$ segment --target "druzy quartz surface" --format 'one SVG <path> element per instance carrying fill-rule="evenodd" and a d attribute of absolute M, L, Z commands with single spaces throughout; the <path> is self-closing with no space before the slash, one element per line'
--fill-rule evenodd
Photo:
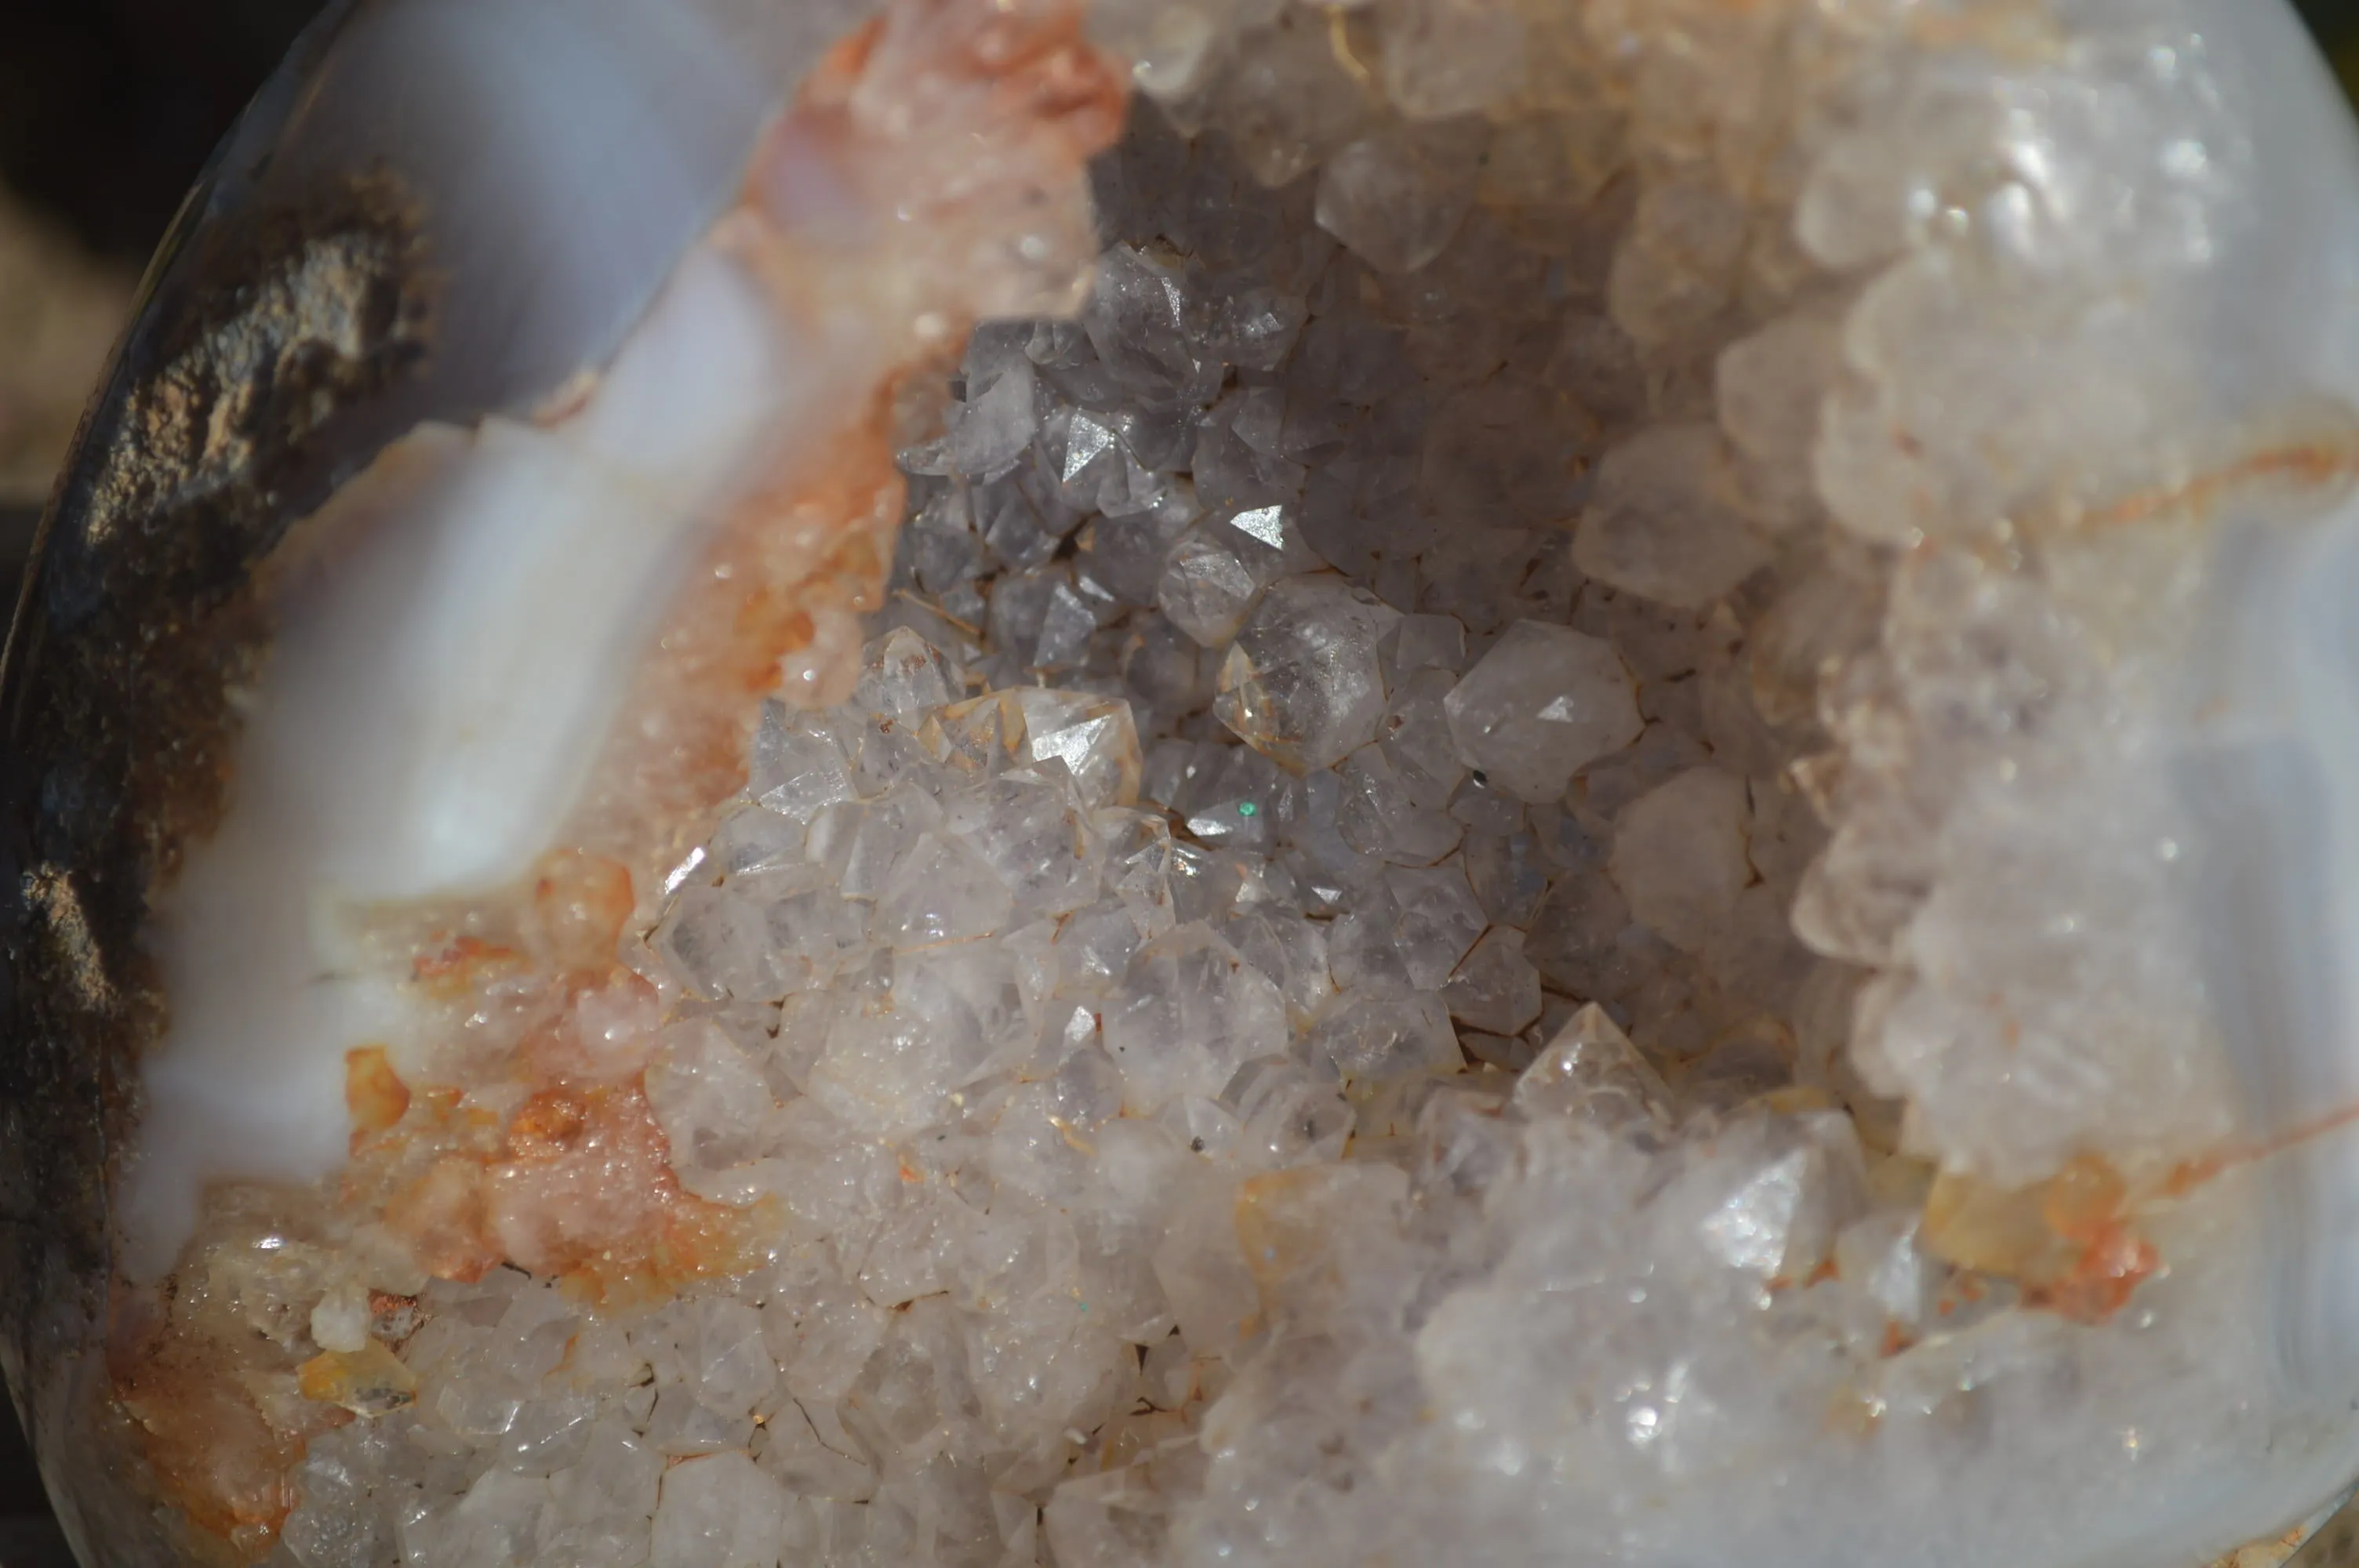
<path fill-rule="evenodd" d="M 76 1197 L 12 1252 L 10 1372 L 87 1558 L 355 1568 L 1576 1563 L 2180 1564 L 2299 1528 L 2359 1475 L 2359 1026 L 2344 996 L 2359 795 L 2344 633 L 2359 418 L 2359 143 L 2288 11 L 2247 0 L 891 0 L 874 14 L 746 3 L 379 0 L 336 13 L 234 146 L 84 445 L 16 642 L 15 1050 L 98 1066 L 8 1085 L 13 1131 L 103 1129 L 8 1191 Z M 453 126 L 404 87 L 457 59 L 539 202 L 520 263 Z M 65 745 L 74 716 L 170 675 L 161 728 Z M 192 554 L 107 579 L 141 528 Z"/>

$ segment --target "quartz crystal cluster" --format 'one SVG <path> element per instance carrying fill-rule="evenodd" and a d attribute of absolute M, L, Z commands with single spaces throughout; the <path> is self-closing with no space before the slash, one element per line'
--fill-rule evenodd
<path fill-rule="evenodd" d="M 664 1296 L 592 1299 L 511 1268 L 315 1312 L 314 1339 L 380 1369 L 301 1459 L 277 1552 L 300 1568 L 1015 1564 L 2124 1562 L 2263 1420 L 2243 1391 L 2268 1359 L 2234 1288 L 2256 1245 L 2223 1221 L 2237 1106 L 2191 953 L 2184 826 L 2157 763 L 2198 554 L 2174 485 L 2233 453 L 2158 319 L 2235 236 L 2242 82 L 2172 6 L 1516 0 L 1105 0 L 1094 22 L 1143 90 L 1124 144 L 1095 170 L 1103 251 L 1078 319 L 986 323 L 967 346 L 944 417 L 904 450 L 909 514 L 848 702 L 763 710 L 749 784 L 713 838 L 680 862 L 636 961 L 670 1003 L 643 1081 L 678 1185 L 753 1238 L 745 1269 Z"/>

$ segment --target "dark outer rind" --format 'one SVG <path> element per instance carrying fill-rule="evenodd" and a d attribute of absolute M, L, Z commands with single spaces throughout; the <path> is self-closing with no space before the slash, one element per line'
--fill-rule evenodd
<path fill-rule="evenodd" d="M 163 1029 L 167 1010 L 140 941 L 150 891 L 173 875 L 183 845 L 209 831 L 224 807 L 237 697 L 266 647 L 269 626 L 252 588 L 256 567 L 364 454 L 338 450 L 338 425 L 424 363 L 435 289 L 413 204 L 386 176 L 356 175 L 271 205 L 211 212 L 166 261 L 85 424 L 42 531 L 0 681 L 0 1353 L 64 1523 L 88 1563 L 170 1562 L 192 1548 L 131 1491 L 126 1419 L 110 1408 L 103 1354 L 111 1261 L 107 1188 L 137 1118 L 138 1058 Z"/>
<path fill-rule="evenodd" d="M 2285 1568 L 2353 1568 L 2359 1563 L 2359 1496 L 2345 1500 L 2327 1521 L 2286 1562 Z"/>

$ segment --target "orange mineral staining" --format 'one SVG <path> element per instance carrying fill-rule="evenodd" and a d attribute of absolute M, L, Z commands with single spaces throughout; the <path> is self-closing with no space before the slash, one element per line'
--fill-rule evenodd
<path fill-rule="evenodd" d="M 2135 1182 L 2104 1155 L 2083 1152 L 2047 1181 L 2019 1189 L 1998 1189 L 1971 1177 L 1946 1173 L 1937 1178 L 1924 1206 L 1921 1238 L 1930 1253 L 1970 1272 L 1959 1283 L 1969 1284 L 1974 1273 L 2014 1281 L 2022 1287 L 2026 1303 L 2084 1324 L 2104 1323 L 2126 1307 L 2139 1285 L 2165 1268 L 2159 1249 L 2139 1229 L 2145 1212 L 2180 1199 L 2228 1171 L 2275 1156 L 2359 1123 L 2359 1108 L 2343 1108 L 2257 1142 L 2227 1146 L 2182 1162 L 2153 1181 Z"/>
<path fill-rule="evenodd" d="M 470 1116 L 429 1111 L 413 1128 L 367 1147 L 346 1185 L 365 1210 L 368 1193 L 395 1186 L 382 1211 L 385 1223 L 431 1277 L 471 1282 L 505 1261 L 537 1274 L 566 1277 L 597 1298 L 668 1291 L 688 1281 L 743 1267 L 752 1243 L 745 1216 L 684 1193 L 671 1171 L 669 1147 L 636 1075 L 622 1082 L 542 1084 L 523 1101 L 495 1137 L 483 1138 Z M 424 1161 L 422 1172 L 393 1186 Z"/>
<path fill-rule="evenodd" d="M 2235 504 L 2296 497 L 2321 505 L 2346 489 L 2359 474 L 2359 433 L 2348 410 L 2333 405 L 2310 405 L 2279 417 L 2279 427 L 2216 463 L 2202 466 L 2173 483 L 2137 491 L 2088 513 L 2079 520 L 2088 526 L 2105 528 L 2141 524 L 2180 515 L 2207 524 Z"/>
<path fill-rule="evenodd" d="M 2131 1187 L 2120 1172 L 2100 1155 L 2082 1153 L 2049 1182 L 2042 1205 L 2043 1217 L 2052 1233 L 2079 1250 L 2060 1277 L 2036 1283 L 2031 1299 L 2077 1322 L 2103 1322 L 2125 1307 L 2137 1285 L 2160 1269 L 2159 1252 L 2135 1230 Z"/>
<path fill-rule="evenodd" d="M 808 708 L 846 700 L 858 674 L 864 617 L 880 609 L 905 488 L 893 457 L 919 400 L 978 317 L 1073 302 L 1093 245 L 1081 166 L 1114 138 L 1126 101 L 1124 69 L 1083 42 L 1078 7 L 909 0 L 838 47 L 771 135 L 829 159 L 875 221 L 850 226 L 799 210 L 758 152 L 741 205 L 707 239 L 767 287 L 788 330 L 806 331 L 830 396 L 799 403 L 798 427 L 776 432 L 775 457 L 714 522 L 628 687 L 553 849 L 519 884 L 429 909 L 389 910 L 373 939 L 404 963 L 422 1028 L 397 1044 L 360 1044 L 345 1059 L 352 1157 L 330 1195 L 349 1226 L 381 1225 L 429 1277 L 470 1282 L 507 1263 L 604 1300 L 668 1292 L 691 1279 L 751 1270 L 778 1217 L 701 1201 L 680 1188 L 640 1076 L 676 994 L 633 966 L 633 945 L 660 914 L 667 880 L 745 783 L 761 696 Z M 244 1330 L 225 1323 L 160 1336 L 117 1368 L 118 1386 L 187 1515 L 252 1559 L 266 1555 L 291 1501 L 287 1476 L 310 1430 L 399 1407 L 417 1386 L 386 1343 L 416 1329 L 417 1303 L 378 1292 L 368 1303 L 374 1338 L 359 1351 L 327 1351 L 295 1334 L 270 1371 L 288 1418 L 266 1417 L 225 1350 Z M 543 409 L 543 423 L 560 423 L 596 396 L 594 379 L 581 379 Z"/>
<path fill-rule="evenodd" d="M 1997 1189 L 1971 1177 L 1946 1173 L 1936 1179 L 1924 1208 L 1922 1239 L 1930 1253 L 1962 1269 L 2018 1282 L 2027 1303 L 2084 1324 L 2104 1322 L 2125 1307 L 2138 1285 L 2161 1269 L 2159 1251 L 2136 1230 L 2136 1195 L 2125 1176 L 2102 1155 L 2083 1152 L 2046 1182 L 2017 1189 Z"/>
<path fill-rule="evenodd" d="M 544 856 L 535 881 L 533 900 L 542 944 L 549 962 L 560 970 L 595 975 L 613 966 L 625 926 L 635 906 L 631 870 L 617 860 L 569 849 Z"/>
<path fill-rule="evenodd" d="M 477 1280 L 504 1259 L 489 1232 L 482 1163 L 460 1155 L 445 1155 L 386 1206 L 384 1217 L 387 1228 L 408 1244 L 420 1268 L 433 1277 L 465 1282 Z"/>
<path fill-rule="evenodd" d="M 368 1416 L 383 1415 L 414 1401 L 419 1384 L 416 1375 L 390 1350 L 373 1338 L 361 1350 L 353 1352 L 326 1352 L 303 1364 L 299 1370 L 299 1387 L 304 1399 Z"/>
<path fill-rule="evenodd" d="M 525 956 L 513 947 L 494 944 L 473 935 L 461 935 L 431 952 L 420 955 L 412 964 L 412 979 L 432 995 L 446 1000 L 462 997 L 486 982 L 517 973 L 527 965 Z"/>
<path fill-rule="evenodd" d="M 974 178 L 906 131 L 907 121 L 878 114 L 875 105 L 890 97 L 919 103 L 934 120 L 956 118 L 990 130 L 994 155 L 1010 168 L 1030 161 L 1048 178 L 1065 175 L 1111 145 L 1119 132 L 1127 98 L 1121 64 L 1086 43 L 1081 6 L 1057 3 L 978 6 L 962 0 L 921 0 L 895 7 L 838 43 L 808 75 L 788 135 L 806 134 L 840 154 L 865 153 L 863 174 L 899 173 L 893 161 L 914 157 L 940 165 L 922 206 L 894 211 L 894 219 L 914 228 L 979 195 L 1001 200 L 1007 193 Z M 759 159 L 748 184 L 756 196 L 768 196 L 796 177 L 775 170 Z M 892 81 L 894 90 L 863 103 L 864 84 Z M 765 150 L 774 152 L 788 140 L 782 135 Z"/>
<path fill-rule="evenodd" d="M 1970 1176 L 1946 1172 L 1937 1177 L 1924 1206 L 1921 1236 L 1928 1252 L 1958 1268 L 2011 1279 L 2054 1272 L 2063 1267 L 2069 1253 L 2065 1242 L 2049 1228 L 2042 1214 L 2043 1188 L 2003 1189 Z"/>
<path fill-rule="evenodd" d="M 408 1110 L 411 1093 L 394 1072 L 384 1046 L 367 1046 L 346 1052 L 345 1102 L 356 1139 L 364 1134 L 383 1131 L 399 1122 Z"/>
<path fill-rule="evenodd" d="M 223 1376 L 213 1346 L 197 1336 L 166 1330 L 114 1365 L 116 1387 L 123 1406 L 141 1429 L 145 1451 L 166 1498 L 201 1529 L 223 1537 L 246 1555 L 257 1557 L 266 1551 L 296 1498 L 288 1472 L 302 1452 L 306 1434 L 274 1426 L 235 1379 Z"/>
<path fill-rule="evenodd" d="M 2093 1324 L 2104 1322 L 2125 1307 L 2138 1285 L 2159 1271 L 2162 1263 L 2158 1249 L 2123 1222 L 2111 1227 L 2083 1249 L 2063 1278 L 2027 1293 L 2027 1300 L 2076 1322 Z"/>
<path fill-rule="evenodd" d="M 286 1205 L 259 1188 L 224 1190 L 183 1279 L 160 1291 L 119 1290 L 114 1303 L 106 1357 L 122 1411 L 133 1424 L 161 1499 L 248 1559 L 266 1556 L 295 1497 L 288 1473 L 314 1435 L 351 1420 L 349 1411 L 306 1398 L 298 1368 L 306 1350 L 293 1320 L 274 1310 L 288 1280 L 325 1255 L 307 1205 Z"/>
<path fill-rule="evenodd" d="M 369 1292 L 370 1336 L 389 1344 L 398 1345 L 415 1332 L 424 1320 L 419 1304 L 415 1297 L 380 1291 Z"/>
<path fill-rule="evenodd" d="M 510 1124 L 508 1156 L 486 1172 L 489 1224 L 507 1259 L 535 1274 L 567 1276 L 600 1297 L 640 1288 L 669 1288 L 737 1260 L 739 1217 L 682 1193 L 670 1169 L 669 1149 L 638 1084 L 545 1091 L 528 1100 Z"/>

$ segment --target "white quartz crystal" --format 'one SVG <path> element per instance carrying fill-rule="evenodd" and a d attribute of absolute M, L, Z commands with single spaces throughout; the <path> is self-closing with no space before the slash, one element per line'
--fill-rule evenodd
<path fill-rule="evenodd" d="M 1349 1080 L 1376 1081 L 1418 1074 L 1453 1072 L 1461 1064 L 1456 1039 L 1451 1029 L 1448 1013 L 1431 992 L 1377 983 L 1356 988 L 1338 997 L 1322 1012 L 1309 1033 L 1310 1047 Z"/>
<path fill-rule="evenodd" d="M 1678 774 L 1626 806 L 1619 818 L 1613 843 L 1611 869 L 1636 920 L 1684 950 L 1700 950 L 1726 922 L 1753 872 L 1746 860 L 1747 798 L 1743 782 L 1714 768 L 1700 767 Z"/>
<path fill-rule="evenodd" d="M 1504 790 L 1528 802 L 1556 799 L 1574 773 L 1596 758 L 1619 750 L 1636 738 L 1642 728 L 1629 671 L 1610 643 L 1567 627 L 1518 620 L 1450 692 L 1442 703 L 1461 757 Z"/>
<path fill-rule="evenodd" d="M 2308 964 L 2359 882 L 2310 794 L 2344 756 L 2278 700 L 2296 687 L 2341 713 L 2342 535 L 2285 471 L 2351 449 L 2348 272 L 2305 258 L 2359 164 L 2273 0 L 1890 5 L 1100 0 L 1091 26 L 1128 52 L 1142 101 L 1093 180 L 1105 246 L 1078 319 L 992 323 L 973 338 L 941 426 L 909 453 L 908 523 L 847 701 L 759 710 L 745 795 L 628 939 L 659 1000 L 640 1079 L 679 1187 L 745 1221 L 744 1267 L 662 1293 L 579 1301 L 509 1269 L 426 1285 L 400 1354 L 419 1399 L 315 1440 L 281 1541 L 301 1568 L 496 1564 L 1193 1568 L 1391 1563 L 2162 1568 L 2286 1531 L 2359 1472 L 2347 1254 L 2303 1227 L 2349 1217 L 2348 1139 L 2243 1158 L 2356 1096 L 2334 964 Z M 2316 643 L 2299 660 L 2215 598 L 2230 539 Z M 325 1352 L 368 1337 L 353 1288 L 319 1280 L 290 1321 Z"/>
<path fill-rule="evenodd" d="M 1153 1113 L 1181 1095 L 1213 1096 L 1244 1064 L 1278 1052 L 1287 1034 L 1281 993 L 1269 977 L 1252 968 L 1209 930 L 1192 925 L 1176 927 L 1140 948 L 1126 968 L 1122 1000 L 1102 1016 L 1105 1045 L 1123 1078 L 1125 1103 L 1138 1114 Z"/>
<path fill-rule="evenodd" d="M 1736 503 L 1733 479 L 1723 458 L 1721 431 L 1710 423 L 1651 427 L 1606 453 L 1599 466 L 1593 501 L 1582 518 L 1573 551 L 1576 565 L 1595 579 L 1663 604 L 1693 609 L 1728 593 L 1771 558 L 1771 546 Z"/>
<path fill-rule="evenodd" d="M 1444 249 L 1469 209 L 1484 140 L 1480 126 L 1461 123 L 1384 130 L 1340 149 L 1320 172 L 1316 210 L 1320 225 L 1381 272 L 1411 272 L 1430 263 Z"/>
<path fill-rule="evenodd" d="M 1520 1076 L 1514 1090 L 1514 1100 L 1533 1115 L 1593 1120 L 1608 1127 L 1647 1122 L 1668 1123 L 1672 1115 L 1673 1095 L 1658 1071 L 1639 1053 L 1618 1025 L 1594 1002 L 1582 1008 Z"/>
<path fill-rule="evenodd" d="M 1495 926 L 1484 934 L 1441 988 L 1441 996 L 1452 1016 L 1469 1027 L 1502 1036 L 1519 1033 L 1538 1017 L 1542 1006 L 1541 985 L 1537 971 L 1523 955 L 1525 934 L 1509 926 Z"/>
<path fill-rule="evenodd" d="M 1326 768 L 1374 738 L 1386 697 L 1378 659 L 1377 643 L 1399 615 L 1374 595 L 1335 576 L 1290 578 L 1272 587 L 1242 629 L 1221 666 L 1215 713 L 1230 730 L 1253 747 L 1293 767 Z"/>
<path fill-rule="evenodd" d="M 1310 558 L 1288 507 L 1274 502 L 1225 511 L 1203 521 L 1174 545 L 1165 563 L 1156 600 L 1172 622 L 1205 647 L 1219 647 L 1233 638 L 1265 586 L 1289 568 L 1299 569 Z"/>
<path fill-rule="evenodd" d="M 729 1451 L 677 1464 L 664 1474 L 659 1504 L 655 1514 L 649 1561 L 651 1568 L 766 1568 L 779 1560 L 790 1500 L 784 1489 L 741 1452 Z"/>

